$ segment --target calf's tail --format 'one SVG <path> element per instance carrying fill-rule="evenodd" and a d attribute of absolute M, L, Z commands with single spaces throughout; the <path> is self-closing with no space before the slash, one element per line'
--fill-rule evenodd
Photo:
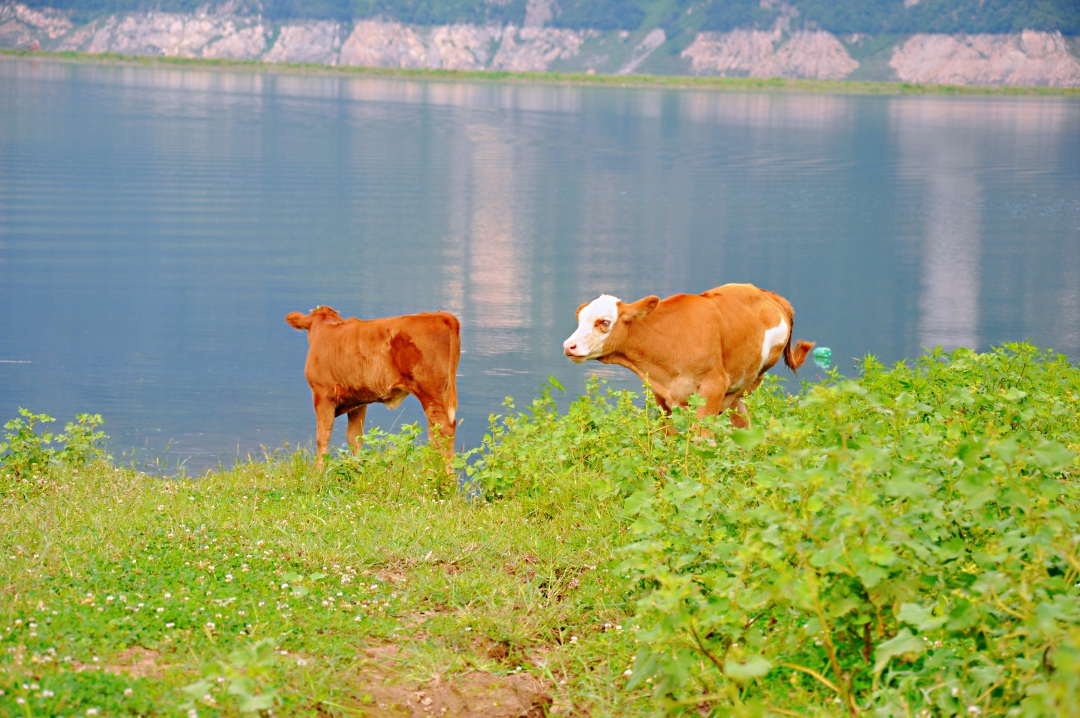
<path fill-rule="evenodd" d="M 797 370 L 805 361 L 808 354 L 812 351 L 816 344 L 812 342 L 798 340 L 793 349 L 790 336 L 784 351 L 784 360 L 786 365 L 797 375 Z"/>
<path fill-rule="evenodd" d="M 797 339 L 793 348 L 794 326 L 794 309 L 787 300 L 777 294 L 763 290 L 775 300 L 786 317 L 789 327 L 789 336 L 783 355 L 785 364 L 797 375 L 797 370 L 805 361 L 808 355 L 817 344 Z"/>
<path fill-rule="evenodd" d="M 460 324 L 456 318 L 450 315 L 450 322 L 448 362 L 448 370 L 446 380 L 445 400 L 452 429 L 456 429 L 457 420 L 456 413 L 458 402 L 456 386 L 456 376 L 460 355 Z"/>

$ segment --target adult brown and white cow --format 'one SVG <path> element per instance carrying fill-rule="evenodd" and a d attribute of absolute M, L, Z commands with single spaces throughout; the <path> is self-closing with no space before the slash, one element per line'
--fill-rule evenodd
<path fill-rule="evenodd" d="M 705 399 L 698 416 L 716 415 L 733 406 L 730 423 L 741 428 L 748 426 L 747 411 L 743 399 L 759 385 L 764 374 L 783 357 L 794 373 L 815 345 L 804 341 L 792 342 L 794 310 L 781 296 L 748 284 L 726 284 L 698 295 L 678 294 L 662 300 L 653 295 L 628 304 L 606 294 L 577 308 L 578 329 L 563 343 L 564 353 L 576 362 L 592 359 L 629 368 L 649 385 L 662 409 L 669 412 L 673 406 L 687 406 L 687 400 L 695 393 Z"/>
<path fill-rule="evenodd" d="M 411 393 L 420 401 L 428 421 L 429 440 L 436 440 L 432 433 L 438 428 L 440 445 L 448 460 L 452 459 L 457 407 L 456 375 L 460 354 L 460 328 L 458 318 L 446 312 L 425 313 L 364 321 L 355 318 L 343 319 L 332 307 L 320 306 L 305 314 L 294 312 L 286 315 L 286 321 L 296 329 L 307 330 L 309 343 L 305 374 L 312 391 L 317 424 L 317 466 L 321 466 L 329 446 L 335 417 L 348 413 L 347 440 L 355 453 L 361 444 L 367 405 L 380 402 L 393 409 Z"/>

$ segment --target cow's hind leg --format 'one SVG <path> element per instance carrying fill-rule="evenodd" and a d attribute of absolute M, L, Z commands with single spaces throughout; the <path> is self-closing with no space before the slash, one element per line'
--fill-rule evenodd
<path fill-rule="evenodd" d="M 316 416 L 317 428 L 316 435 L 317 455 L 315 465 L 316 469 L 322 469 L 324 461 L 323 457 L 328 451 L 333 429 L 333 425 L 336 414 L 336 404 L 329 399 L 314 395 L 314 408 Z"/>
<path fill-rule="evenodd" d="M 698 407 L 697 414 L 699 419 L 720 414 L 723 410 L 726 391 L 731 384 L 725 374 L 712 381 L 702 383 L 698 389 L 698 394 L 704 399 L 704 403 Z M 711 439 L 713 435 L 710 430 L 701 428 L 699 432 L 702 437 Z"/>
<path fill-rule="evenodd" d="M 730 409 L 730 416 L 731 424 L 738 428 L 748 428 L 750 425 L 749 416 L 749 412 L 744 400 L 759 386 L 763 379 L 764 373 L 758 376 L 756 380 L 745 389 L 734 396 Z"/>
<path fill-rule="evenodd" d="M 364 426 L 367 408 L 366 404 L 351 410 L 347 413 L 348 418 L 347 433 L 347 441 L 354 454 L 358 452 L 363 442 L 363 436 Z"/>
<path fill-rule="evenodd" d="M 429 442 L 435 443 L 446 458 L 448 463 L 452 461 L 454 450 L 453 445 L 456 427 L 456 417 L 451 417 L 449 409 L 445 402 L 423 394 L 416 395 L 420 401 L 428 422 L 428 434 Z M 436 436 L 436 426 L 438 432 Z"/>
<path fill-rule="evenodd" d="M 734 396 L 734 400 L 729 407 L 729 417 L 731 425 L 736 428 L 744 429 L 750 426 L 748 410 L 742 398 L 745 394 L 744 392 Z"/>

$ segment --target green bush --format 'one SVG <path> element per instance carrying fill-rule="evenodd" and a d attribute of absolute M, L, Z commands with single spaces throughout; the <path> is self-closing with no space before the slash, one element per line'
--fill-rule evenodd
<path fill-rule="evenodd" d="M 1075 449 L 1080 431 L 1080 372 L 1062 357 L 1021 344 L 988 353 L 933 353 L 912 369 L 902 365 L 889 372 L 869 356 L 860 379 L 811 387 L 794 401 L 767 392 L 754 429 L 731 432 L 717 422 L 704 422 L 716 439 L 697 438 L 701 427 L 682 411 L 680 432 L 651 459 L 655 481 L 645 481 L 626 501 L 633 537 L 623 568 L 642 589 L 637 616 L 641 644 L 630 683 L 654 682 L 656 699 L 669 708 L 707 705 L 742 716 L 799 705 L 827 714 L 898 716 L 935 715 L 1076 715 L 1080 667 L 1080 493 Z"/>
<path fill-rule="evenodd" d="M 58 435 L 45 431 L 39 434 L 37 428 L 41 425 L 54 422 L 54 418 L 44 414 L 36 415 L 20 407 L 19 412 L 22 417 L 10 420 L 4 426 L 6 434 L 4 441 L 0 441 L 0 485 L 6 485 L 32 479 L 43 475 L 48 466 L 55 464 L 79 467 L 92 460 L 107 458 L 103 444 L 106 437 L 104 433 L 94 430 L 104 422 L 100 415 L 78 414 L 75 423 L 66 423 L 64 433 Z M 55 443 L 65 444 L 62 449 L 54 448 Z"/>

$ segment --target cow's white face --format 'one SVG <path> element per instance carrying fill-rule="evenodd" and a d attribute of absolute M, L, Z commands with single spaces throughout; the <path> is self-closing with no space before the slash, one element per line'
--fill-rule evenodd
<path fill-rule="evenodd" d="M 577 329 L 563 344 L 565 355 L 578 362 L 603 356 L 603 348 L 618 317 L 618 306 L 620 302 L 617 298 L 609 295 L 602 295 L 580 310 L 578 317 L 579 325 Z"/>

